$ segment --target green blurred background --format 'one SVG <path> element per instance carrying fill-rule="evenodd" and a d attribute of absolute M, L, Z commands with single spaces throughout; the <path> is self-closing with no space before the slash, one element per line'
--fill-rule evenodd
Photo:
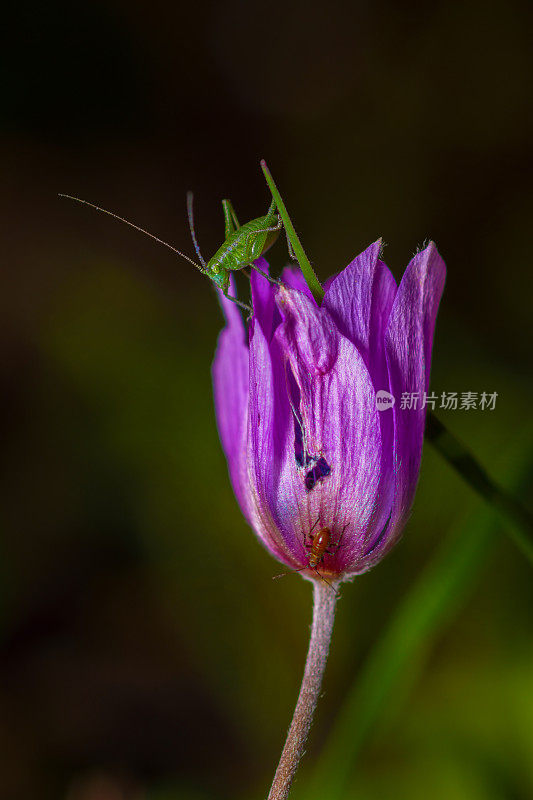
<path fill-rule="evenodd" d="M 230 196 L 242 220 L 263 214 L 270 198 L 258 164 L 266 157 L 306 249 L 323 280 L 379 236 L 386 240 L 385 259 L 397 277 L 426 236 L 435 239 L 449 270 L 439 317 L 432 372 L 434 391 L 499 392 L 495 411 L 439 411 L 443 421 L 469 444 L 493 475 L 528 501 L 528 457 L 531 453 L 531 221 L 533 214 L 531 5 L 525 2 L 308 2 L 276 5 L 240 0 L 215 3 L 29 2 L 3 13 L 1 122 L 3 254 L 0 331 L 2 402 L 0 722 L 0 798 L 19 800 L 194 800 L 265 797 L 298 691 L 310 622 L 310 587 L 296 576 L 272 583 L 279 568 L 246 527 L 233 497 L 214 422 L 210 367 L 222 318 L 208 280 L 160 246 L 101 215 L 57 198 L 57 192 L 71 193 L 115 211 L 192 254 L 185 212 L 185 190 L 195 190 L 197 234 L 208 258 L 223 239 L 220 199 Z M 343 798 L 525 799 L 533 796 L 533 588 L 531 568 L 498 527 L 490 546 L 482 546 L 446 622 L 408 665 L 347 777 Z M 312 774 L 358 674 L 389 620 L 451 529 L 466 537 L 484 506 L 427 445 L 416 504 L 403 541 L 380 566 L 344 589 L 321 706 L 295 790 L 312 785 Z M 287 254 L 280 243 L 271 252 L 271 263 L 278 272 Z"/>

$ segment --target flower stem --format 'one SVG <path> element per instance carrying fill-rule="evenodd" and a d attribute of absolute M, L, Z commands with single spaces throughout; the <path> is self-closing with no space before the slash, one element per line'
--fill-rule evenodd
<path fill-rule="evenodd" d="M 309 646 L 301 687 L 291 724 L 267 800 L 284 800 L 288 797 L 291 785 L 300 760 L 303 754 L 321 688 L 322 680 L 328 656 L 333 626 L 337 594 L 328 585 L 316 579 L 313 584 L 314 589 L 313 600 L 313 616 Z"/>

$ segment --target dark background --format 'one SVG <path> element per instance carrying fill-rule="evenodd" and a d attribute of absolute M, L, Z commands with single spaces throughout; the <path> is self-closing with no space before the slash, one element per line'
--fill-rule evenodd
<path fill-rule="evenodd" d="M 21 3 L 4 16 L 1 47 L 2 278 L 0 327 L 2 458 L 0 577 L 0 797 L 84 800 L 192 800 L 263 797 L 271 777 L 300 682 L 310 613 L 309 585 L 295 576 L 272 584 L 279 567 L 260 547 L 235 506 L 214 422 L 209 370 L 222 317 L 208 281 L 161 246 L 93 211 L 56 198 L 58 192 L 69 192 L 118 212 L 192 255 L 185 210 L 185 190 L 195 190 L 197 235 L 208 258 L 223 240 L 222 197 L 230 196 L 242 220 L 265 213 L 270 198 L 258 164 L 266 157 L 309 255 L 324 280 L 380 235 L 387 243 L 384 257 L 397 278 L 424 239 L 435 239 L 449 270 L 438 323 L 432 375 L 434 391 L 498 391 L 496 411 L 442 412 L 441 416 L 506 486 L 531 433 L 531 223 L 532 219 L 531 6 L 525 2 L 344 3 L 136 3 L 108 2 Z M 436 645 L 407 702 L 389 715 L 354 774 L 354 798 L 525 798 L 533 795 L 533 645 L 531 568 L 502 533 L 500 545 L 471 594 Z M 417 503 L 403 541 L 383 563 L 344 590 L 322 704 L 306 759 L 314 760 L 366 653 L 446 532 L 477 500 L 436 454 L 426 447 Z M 274 271 L 281 269 L 287 254 L 280 243 L 270 253 Z M 493 780 L 482 765 L 495 762 L 506 780 Z"/>

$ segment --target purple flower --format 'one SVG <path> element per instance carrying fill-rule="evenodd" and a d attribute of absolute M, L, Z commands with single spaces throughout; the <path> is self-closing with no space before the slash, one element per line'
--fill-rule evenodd
<path fill-rule="evenodd" d="M 319 566 L 320 573 L 339 580 L 367 571 L 381 559 L 398 540 L 412 507 L 419 472 L 425 419 L 422 399 L 428 388 L 434 325 L 445 278 L 445 266 L 433 242 L 411 260 L 399 285 L 379 257 L 381 242 L 376 241 L 326 284 L 324 301 L 318 308 L 299 270 L 285 269 L 279 290 L 255 271 L 251 274 L 253 314 L 247 333 L 237 306 L 221 297 L 227 323 L 219 339 L 213 370 L 217 422 L 235 493 L 244 515 L 266 548 L 289 568 L 300 570 L 308 565 L 310 534 L 329 528 L 330 549 Z M 381 389 L 393 395 L 396 404 L 383 411 L 377 407 L 376 394 Z M 403 393 L 419 393 L 417 408 L 400 408 Z M 263 259 L 260 268 L 269 269 Z"/>

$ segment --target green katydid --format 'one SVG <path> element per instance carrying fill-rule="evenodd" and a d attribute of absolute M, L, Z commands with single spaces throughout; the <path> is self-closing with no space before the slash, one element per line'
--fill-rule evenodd
<path fill-rule="evenodd" d="M 225 223 L 225 239 L 212 258 L 207 263 L 203 258 L 195 235 L 192 206 L 193 196 L 190 191 L 187 195 L 187 205 L 189 224 L 193 243 L 200 262 L 200 265 L 171 245 L 137 225 L 116 214 L 87 201 L 65 194 L 59 194 L 61 196 L 89 206 L 126 224 L 164 245 L 196 267 L 201 272 L 209 277 L 228 299 L 250 312 L 250 307 L 229 295 L 230 271 L 241 270 L 248 266 L 253 267 L 272 282 L 277 283 L 255 266 L 253 262 L 265 253 L 276 240 L 283 225 L 281 218 L 277 213 L 274 199 L 266 214 L 240 226 L 231 202 L 227 200 L 222 201 Z"/>
<path fill-rule="evenodd" d="M 235 300 L 228 294 L 230 275 L 231 271 L 244 269 L 249 266 L 254 268 L 270 281 L 276 283 L 253 263 L 267 251 L 277 239 L 283 224 L 276 210 L 276 204 L 273 199 L 266 215 L 255 219 L 241 226 L 236 215 L 230 200 L 226 199 L 222 201 L 225 223 L 225 240 L 210 260 L 206 263 L 202 256 L 195 234 L 193 215 L 193 195 L 190 191 L 187 195 L 187 206 L 190 230 L 195 249 L 202 266 L 198 268 L 212 280 L 228 299 Z"/>

